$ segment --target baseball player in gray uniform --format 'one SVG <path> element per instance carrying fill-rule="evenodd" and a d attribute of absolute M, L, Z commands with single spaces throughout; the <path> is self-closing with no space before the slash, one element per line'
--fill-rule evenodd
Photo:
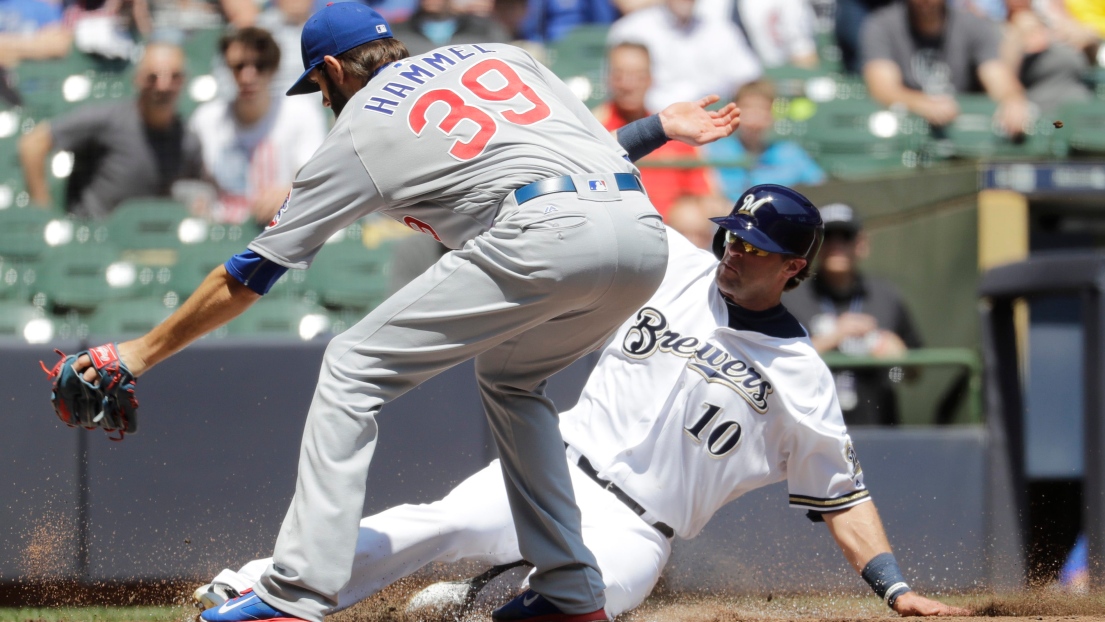
<path fill-rule="evenodd" d="M 137 375 L 247 309 L 289 268 L 306 268 L 329 236 L 367 214 L 383 213 L 445 244 L 452 252 L 329 344 L 304 431 L 295 493 L 276 542 L 273 561 L 250 594 L 207 620 L 298 619 L 319 622 L 350 578 L 369 465 L 377 437 L 376 414 L 383 405 L 443 370 L 474 357 L 481 394 L 501 459 L 505 484 L 522 554 L 537 566 L 530 582 L 537 596 L 521 598 L 496 612 L 496 620 L 605 621 L 603 583 L 595 558 L 584 543 L 554 406 L 544 394 L 545 379 L 598 346 L 659 287 L 667 260 L 666 233 L 627 156 L 664 138 L 659 118 L 612 138 L 559 79 L 519 48 L 501 44 L 453 45 L 411 59 L 378 13 L 358 3 L 336 3 L 317 12 L 303 28 L 302 49 L 305 72 L 288 94 L 320 92 L 338 120 L 318 152 L 299 172 L 288 199 L 267 228 L 247 249 L 213 272 L 175 314 L 144 337 L 118 345 L 119 358 Z M 702 136 L 730 134 L 737 119 L 732 107 L 713 114 L 698 108 Z"/>
<path fill-rule="evenodd" d="M 723 505 L 752 490 L 783 480 L 788 484 L 790 505 L 825 523 L 847 559 L 896 612 L 905 615 L 968 613 L 912 593 L 900 572 L 863 479 L 864 474 L 843 421 L 832 377 L 797 320 L 779 303 L 783 289 L 797 284 L 820 243 L 822 227 L 818 212 L 799 192 L 766 184 L 748 189 L 729 217 L 721 218 L 715 253 L 700 250 L 671 230 L 669 264 L 661 287 L 640 310 L 624 322 L 602 352 L 576 406 L 560 415 L 568 463 L 582 515 L 584 541 L 595 553 L 606 584 L 607 614 L 612 618 L 639 605 L 652 590 L 671 553 L 671 538 L 693 538 Z M 469 560 L 506 564 L 521 557 L 498 467 L 494 462 L 433 504 L 399 506 L 362 520 L 353 577 L 340 594 L 339 607 L 349 606 L 431 562 Z M 196 594 L 207 607 L 225 606 L 226 598 L 250 587 L 270 561 L 257 559 L 237 571 L 225 570 Z M 463 584 L 439 584 L 422 591 L 412 602 L 437 605 L 451 602 L 462 607 L 471 591 Z"/>

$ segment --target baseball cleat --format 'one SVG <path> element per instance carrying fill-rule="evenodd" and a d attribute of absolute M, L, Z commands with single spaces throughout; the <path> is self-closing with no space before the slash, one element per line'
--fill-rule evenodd
<path fill-rule="evenodd" d="M 496 622 L 511 622 L 515 621 L 536 622 L 607 622 L 608 618 L 604 609 L 582 614 L 568 614 L 563 612 L 543 596 L 531 590 L 527 590 L 492 613 L 492 620 Z"/>
<path fill-rule="evenodd" d="M 195 605 L 202 610 L 206 610 L 219 607 L 229 600 L 240 596 L 239 592 L 231 586 L 221 583 L 210 583 L 200 587 L 193 593 L 192 597 Z"/>
<path fill-rule="evenodd" d="M 305 620 L 282 612 L 272 607 L 260 599 L 251 589 L 245 594 L 227 601 L 218 607 L 206 610 L 200 615 L 200 619 L 209 622 L 248 622 L 257 621 L 280 622 L 306 622 Z"/>

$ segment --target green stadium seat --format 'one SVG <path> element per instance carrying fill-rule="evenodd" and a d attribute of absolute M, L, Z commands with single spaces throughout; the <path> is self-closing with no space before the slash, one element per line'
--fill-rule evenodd
<path fill-rule="evenodd" d="M 132 93 L 129 63 L 86 54 L 73 50 L 65 58 L 21 63 L 16 72 L 18 89 L 24 99 L 24 113 L 37 120 L 52 118 L 78 105 L 128 96 Z M 67 89 L 67 82 L 72 79 Z"/>
<path fill-rule="evenodd" d="M 240 316 L 227 325 L 227 334 L 237 336 L 260 335 L 284 335 L 297 338 L 312 338 L 318 334 L 325 334 L 329 332 L 329 318 L 325 309 L 309 302 L 275 298 L 270 298 L 266 296 L 251 307 Z"/>
<path fill-rule="evenodd" d="M 230 257 L 244 250 L 246 245 L 242 242 L 229 242 L 225 241 L 181 246 L 178 251 L 178 259 L 175 265 L 171 267 L 171 276 L 168 288 L 175 292 L 182 298 L 189 296 L 212 270 L 226 262 Z"/>
<path fill-rule="evenodd" d="M 1071 155 L 1077 156 L 1082 155 L 1105 155 L 1105 102 L 1098 100 L 1092 101 L 1071 103 L 1063 106 L 1057 116 L 1064 124 L 1064 128 L 1057 132 L 1057 136 L 1062 137 L 1069 146 Z"/>
<path fill-rule="evenodd" d="M 50 211 L 32 207 L 0 209 L 0 255 L 10 258 L 31 259 L 39 257 L 49 248 L 45 236 L 46 228 L 50 221 L 56 219 L 59 215 Z"/>
<path fill-rule="evenodd" d="M 118 248 L 126 250 L 171 249 L 179 247 L 181 243 L 178 233 L 178 229 L 182 221 L 190 215 L 188 209 L 180 203 L 168 199 L 144 198 L 127 200 L 118 206 L 111 214 L 107 222 L 109 241 Z"/>
<path fill-rule="evenodd" d="M 34 284 L 37 279 L 40 266 L 34 262 L 15 260 L 8 258 L 0 257 L 0 300 L 16 300 L 25 302 L 30 300 L 33 293 Z"/>
<path fill-rule="evenodd" d="M 159 299 L 138 299 L 134 300 L 116 300 L 102 303 L 88 319 L 89 333 L 95 337 L 94 341 L 138 336 L 146 333 L 170 315 L 172 311 Z"/>
<path fill-rule="evenodd" d="M 915 140 L 911 118 L 907 115 L 888 110 L 872 100 L 835 100 L 819 104 L 815 113 L 805 124 L 804 135 L 800 139 L 806 148 L 815 156 L 825 154 L 852 154 L 887 160 L 900 160 L 901 155 Z"/>
<path fill-rule="evenodd" d="M 42 311 L 32 305 L 19 302 L 0 302 L 0 338 L 13 338 L 24 339 L 24 330 L 29 321 L 44 317 Z"/>
<path fill-rule="evenodd" d="M 577 93 L 586 93 L 585 104 L 589 107 L 593 107 L 601 103 L 607 96 L 605 85 L 606 38 L 608 27 L 604 25 L 583 25 L 574 28 L 562 38 L 547 48 L 548 64 L 551 71 L 563 80 Z"/>
<path fill-rule="evenodd" d="M 44 257 L 32 290 L 44 296 L 44 303 L 53 307 L 92 310 L 105 301 L 130 296 L 136 288 L 137 278 L 137 266 L 117 261 L 120 252 L 112 246 L 100 244 L 71 244 L 55 248 Z"/>
<path fill-rule="evenodd" d="M 967 95 L 956 97 L 961 113 L 950 125 L 942 129 L 933 128 L 931 134 L 935 141 L 934 150 L 939 156 L 975 159 L 984 158 L 1010 158 L 1041 156 L 1051 154 L 1053 146 L 1051 139 L 1054 130 L 1049 123 L 1037 123 L 1028 129 L 1024 140 L 1014 141 L 999 133 L 993 118 L 998 104 L 984 95 Z"/>
<path fill-rule="evenodd" d="M 306 274 L 306 286 L 317 293 L 319 302 L 328 308 L 352 308 L 367 310 L 374 307 L 387 297 L 388 287 L 388 265 L 391 255 L 390 245 L 383 245 L 375 249 L 369 249 L 357 240 L 326 244 L 319 252 Z"/>

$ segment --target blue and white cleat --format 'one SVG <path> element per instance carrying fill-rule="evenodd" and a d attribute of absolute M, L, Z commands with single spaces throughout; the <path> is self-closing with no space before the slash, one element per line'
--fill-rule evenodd
<path fill-rule="evenodd" d="M 492 621 L 497 622 L 512 622 L 516 621 L 533 622 L 607 622 L 609 618 L 603 609 L 588 613 L 580 614 L 570 614 L 564 613 L 557 607 L 543 596 L 531 590 L 527 590 L 492 613 Z"/>
<path fill-rule="evenodd" d="M 209 622 L 246 622 L 257 621 L 280 622 L 306 622 L 305 620 L 284 613 L 270 606 L 260 599 L 257 595 L 251 590 L 241 596 L 227 601 L 217 608 L 208 609 L 200 615 L 200 619 Z"/>

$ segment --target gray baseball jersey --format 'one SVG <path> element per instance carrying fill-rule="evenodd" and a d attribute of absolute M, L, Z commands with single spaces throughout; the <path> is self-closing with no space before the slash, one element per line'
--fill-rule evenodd
<path fill-rule="evenodd" d="M 544 380 L 599 345 L 659 287 L 667 260 L 666 234 L 658 214 L 643 191 L 621 191 L 615 174 L 636 172 L 623 151 L 566 86 L 522 50 L 506 45 L 456 45 L 386 66 L 348 102 L 320 150 L 300 171 L 288 199 L 269 227 L 249 247 L 258 254 L 285 267 L 304 268 L 333 233 L 368 213 L 381 212 L 455 249 L 329 344 L 304 432 L 296 493 L 275 545 L 274 562 L 254 586 L 259 596 L 285 613 L 320 622 L 351 575 L 368 470 L 377 437 L 376 415 L 383 405 L 441 371 L 474 357 L 477 379 L 498 451 L 521 553 L 537 567 L 530 586 L 567 614 L 590 613 L 604 607 L 603 584 L 594 555 L 585 547 L 554 406 L 544 394 Z M 572 174 L 576 192 L 555 192 L 519 201 L 512 191 L 529 183 Z"/>
<path fill-rule="evenodd" d="M 625 152 L 563 83 L 523 50 L 503 43 L 443 47 L 420 57 L 396 62 L 380 71 L 350 102 L 314 158 L 301 169 L 288 201 L 269 228 L 249 246 L 255 252 L 286 267 L 304 268 L 331 234 L 367 214 L 378 211 L 455 249 L 490 227 L 502 201 L 511 190 L 541 179 L 581 173 L 638 171 L 625 157 Z"/>

